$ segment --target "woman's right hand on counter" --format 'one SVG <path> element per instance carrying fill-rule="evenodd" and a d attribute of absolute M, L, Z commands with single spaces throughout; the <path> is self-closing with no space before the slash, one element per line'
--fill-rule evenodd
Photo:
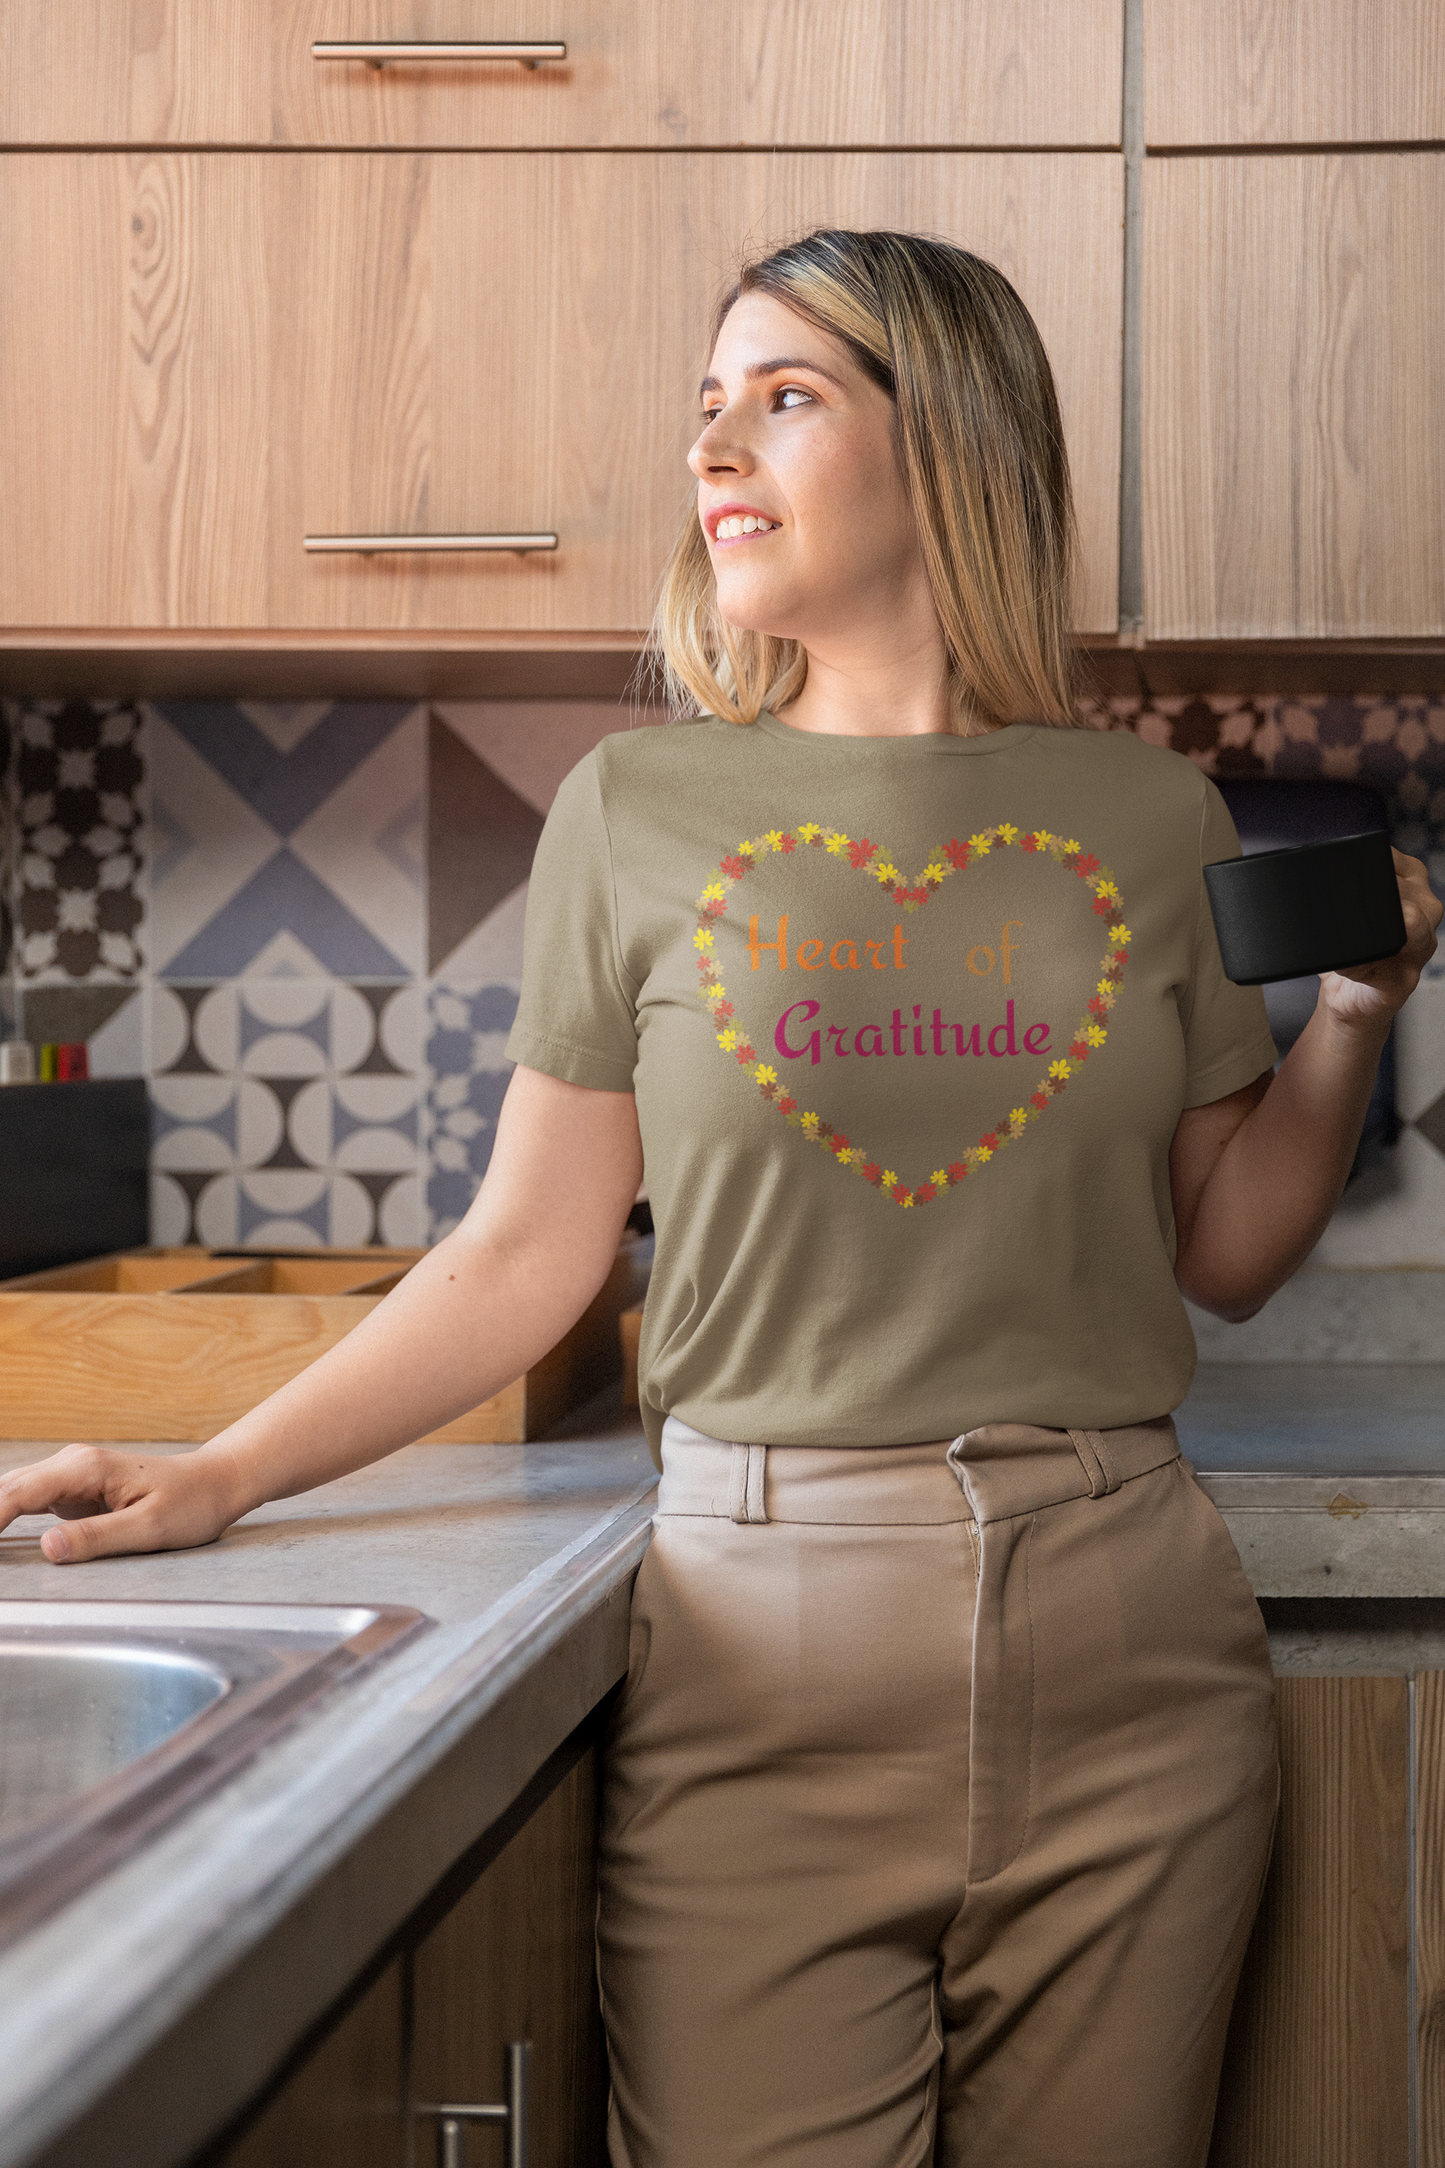
<path fill-rule="evenodd" d="M 51 1564 L 75 1563 L 110 1554 L 186 1548 L 213 1542 L 253 1501 L 245 1496 L 236 1462 L 226 1449 L 209 1447 L 183 1453 L 128 1452 L 74 1443 L 42 1461 L 0 1476 L 0 1530 L 20 1515 L 55 1514 L 63 1525 L 47 1530 L 40 1547 Z"/>
<path fill-rule="evenodd" d="M 20 1514 L 54 1512 L 64 1524 L 46 1531 L 41 1547 L 52 1563 L 70 1563 L 115 1553 L 183 1548 L 213 1542 L 231 1522 L 265 1501 L 292 1496 L 371 1463 L 431 1432 L 505 1388 L 558 1342 L 601 1289 L 642 1177 L 642 1154 L 633 1094 L 584 1088 L 519 1065 L 509 1086 L 486 1179 L 461 1225 L 421 1259 L 382 1302 L 326 1354 L 214 1438 L 193 1451 L 169 1454 L 78 1445 L 0 1477 L 0 1531 Z"/>

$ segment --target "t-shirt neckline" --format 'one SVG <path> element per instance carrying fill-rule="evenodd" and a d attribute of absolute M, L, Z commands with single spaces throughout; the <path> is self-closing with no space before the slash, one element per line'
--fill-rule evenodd
<path fill-rule="evenodd" d="M 1023 746 L 1045 726 L 1028 722 L 1010 724 L 979 736 L 965 737 L 953 733 L 935 732 L 897 736 L 885 734 L 861 736 L 838 733 L 824 733 L 795 729 L 770 711 L 763 710 L 751 727 L 776 741 L 819 755 L 848 755 L 873 758 L 984 757 Z"/>

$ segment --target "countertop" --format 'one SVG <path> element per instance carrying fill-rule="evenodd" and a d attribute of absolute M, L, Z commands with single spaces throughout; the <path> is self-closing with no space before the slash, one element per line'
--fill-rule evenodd
<path fill-rule="evenodd" d="M 325 1706 L 125 1866 L 0 1954 L 0 2168 L 172 2168 L 241 2104 L 456 1860 L 499 1818 L 626 1668 L 629 1583 L 648 1541 L 654 1476 L 636 1416 L 592 1409 L 533 1446 L 420 1446 L 315 1493 L 259 1509 L 209 1549 L 56 1568 L 39 1554 L 40 1521 L 21 1522 L 0 1538 L 0 1596 L 397 1603 L 426 1611 L 436 1626 Z M 1220 1508 L 1260 1597 L 1445 1597 L 1445 1365 L 1255 1360 L 1203 1364 L 1178 1421 L 1185 1449 Z M 1373 1664 L 1400 1621 L 1398 1664 L 1445 1663 L 1435 1606 L 1361 1606 L 1350 1665 Z M 1341 1661 L 1318 1606 L 1279 1605 L 1279 1667 L 1292 1670 Z M 0 1467 L 55 1449 L 1 1444 Z"/>
<path fill-rule="evenodd" d="M 591 1411 L 536 1445 L 416 1447 L 318 1492 L 258 1510 L 208 1549 L 53 1568 L 38 1551 L 42 1521 L 17 1522 L 0 1540 L 0 1597 L 194 1599 L 405 1604 L 438 1623 L 326 1703 L 128 1862 L 0 1953 L 0 2168 L 173 2168 L 240 2107 L 468 1848 L 484 1837 L 626 1669 L 630 1582 L 648 1541 L 655 1477 L 635 1416 Z M 5 1444 L 0 1465 L 12 1466 L 55 1448 Z"/>

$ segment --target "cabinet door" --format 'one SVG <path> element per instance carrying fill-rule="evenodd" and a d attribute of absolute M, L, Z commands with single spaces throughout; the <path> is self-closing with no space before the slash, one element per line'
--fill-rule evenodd
<path fill-rule="evenodd" d="M 1273 1859 L 1231 2026 L 1209 2168 L 1407 2168 L 1410 2160 L 1408 1921 L 1409 1734 L 1408 1683 L 1405 1678 L 1285 1678 L 1278 1683 L 1283 1782 Z"/>
<path fill-rule="evenodd" d="M 1417 2168 L 1445 2168 L 1445 1672 L 1423 1673 L 1416 1678 L 1415 1959 Z"/>
<path fill-rule="evenodd" d="M 597 1761 L 595 1749 L 585 1755 L 413 1955 L 413 2096 L 416 2102 L 497 2102 L 504 2097 L 505 2044 L 518 2039 L 531 2040 L 531 2168 L 604 2168 L 607 2083 L 595 1965 Z M 429 2141 L 418 2126 L 417 2160 L 427 2161 Z M 473 2140 L 480 2159 L 485 2138 Z"/>
<path fill-rule="evenodd" d="M 1147 143 L 1160 146 L 1435 141 L 1445 140 L 1445 10 L 1433 0 L 1238 0 L 1143 0 L 1145 127 Z"/>
<path fill-rule="evenodd" d="M 1120 141 L 1122 12 L 1116 0 L 916 0 L 650 0 L 491 0 L 483 11 L 462 0 L 5 0 L 7 64 L 0 92 L 0 141 L 33 145 L 153 143 L 550 147 L 729 144 L 1116 144 Z M 315 59 L 313 41 L 397 39 L 561 40 L 567 57 L 530 71 L 510 61 L 408 62 L 371 70 L 364 62 Z"/>
<path fill-rule="evenodd" d="M 404 1963 L 394 1962 L 294 2075 L 236 2145 L 209 2159 L 228 2168 L 405 2168 L 406 2111 L 403 2082 Z"/>
<path fill-rule="evenodd" d="M 0 203 L 0 593 L 8 622 L 27 627 L 632 632 L 646 626 L 654 586 L 691 494 L 685 463 L 713 304 L 740 252 L 816 224 L 899 227 L 945 234 L 1001 265 L 1034 311 L 1057 372 L 1079 503 L 1084 567 L 1077 621 L 1088 632 L 1115 628 L 1121 365 L 1122 163 L 1113 154 L 816 154 L 196 155 L 18 154 Z M 324 557 L 302 552 L 305 534 L 557 531 L 556 555 Z"/>
<path fill-rule="evenodd" d="M 1149 638 L 1438 636 L 1445 631 L 1445 431 L 1445 154 L 1152 159 L 1145 165 L 1143 462 L 1145 617 Z"/>

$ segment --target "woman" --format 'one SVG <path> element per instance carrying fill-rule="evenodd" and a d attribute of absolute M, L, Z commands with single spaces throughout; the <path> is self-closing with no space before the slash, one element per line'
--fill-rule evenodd
<path fill-rule="evenodd" d="M 669 570 L 659 621 L 667 666 L 701 717 L 607 740 L 565 782 L 536 856 L 513 1076 L 488 1177 L 470 1214 L 338 1350 L 202 1449 L 163 1460 L 74 1448 L 0 1483 L 1 1516 L 53 1509 L 52 1560 L 209 1541 L 243 1511 L 368 1463 L 499 1388 L 555 1341 L 600 1285 L 645 1165 L 660 1237 L 643 1347 L 647 1427 L 664 1469 L 657 1532 L 634 1597 L 633 1659 L 608 1756 L 598 1948 L 614 2075 L 613 2160 L 624 2168 L 896 2168 L 930 2160 L 1009 2168 L 1194 2168 L 1205 2160 L 1227 2015 L 1269 1848 L 1277 1788 L 1270 1669 L 1260 1618 L 1223 1526 L 1180 1458 L 1171 1420 L 1194 1363 L 1180 1290 L 1224 1317 L 1250 1316 L 1310 1252 L 1344 1184 L 1385 1033 L 1432 951 L 1440 912 L 1415 861 L 1397 858 L 1409 942 L 1392 961 L 1324 980 L 1317 1014 L 1276 1077 L 1261 998 L 1223 978 L 1199 868 L 1238 849 L 1222 801 L 1188 761 L 1071 725 L 1068 480 L 1055 393 L 1037 332 L 1007 281 L 960 250 L 898 234 L 820 233 L 749 268 L 721 314 L 692 457 L 698 505 Z"/>

